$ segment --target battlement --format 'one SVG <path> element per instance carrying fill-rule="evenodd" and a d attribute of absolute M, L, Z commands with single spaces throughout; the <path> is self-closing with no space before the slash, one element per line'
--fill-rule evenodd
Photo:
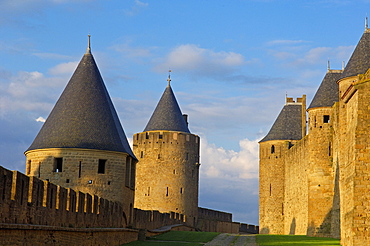
<path fill-rule="evenodd" d="M 286 97 L 286 104 L 284 105 L 296 104 L 303 105 L 301 104 L 305 103 L 305 97 L 300 97 L 299 99 L 299 96 L 296 100 L 296 102 L 293 97 Z"/>
<path fill-rule="evenodd" d="M 44 225 L 66 227 L 80 227 L 84 228 L 95 227 L 112 227 L 121 228 L 126 226 L 126 218 L 120 203 L 109 201 L 100 197 L 56 185 L 47 181 L 43 181 L 37 178 L 27 176 L 17 171 L 10 171 L 0 166 L 0 223 Z"/>

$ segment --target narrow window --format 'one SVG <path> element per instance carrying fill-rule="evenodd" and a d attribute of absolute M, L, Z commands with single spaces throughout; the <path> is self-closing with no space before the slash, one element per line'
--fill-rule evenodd
<path fill-rule="evenodd" d="M 272 196 L 272 188 L 270 183 L 270 196 Z"/>
<path fill-rule="evenodd" d="M 107 184 L 110 185 L 111 185 L 111 181 L 108 181 Z"/>
<path fill-rule="evenodd" d="M 328 115 L 324 115 L 323 118 L 323 122 L 326 123 L 330 123 L 330 116 Z"/>
<path fill-rule="evenodd" d="M 158 159 L 162 158 L 161 157 L 160 153 L 159 155 L 158 153 Z"/>
<path fill-rule="evenodd" d="M 146 132 L 146 139 L 149 139 L 149 134 L 150 133 Z"/>
<path fill-rule="evenodd" d="M 190 159 L 189 158 L 189 153 L 186 153 L 186 160 Z"/>
<path fill-rule="evenodd" d="M 98 172 L 99 174 L 103 174 L 105 173 L 105 169 L 106 163 L 107 160 L 101 159 L 99 159 L 98 166 Z"/>
<path fill-rule="evenodd" d="M 128 155 L 126 158 L 126 166 L 125 181 L 125 186 L 128 187 L 130 186 L 130 181 L 131 165 L 131 159 Z"/>
<path fill-rule="evenodd" d="M 133 189 L 134 189 L 135 185 L 135 178 L 136 166 L 136 162 L 132 160 L 131 161 L 131 170 L 130 175 L 131 173 L 130 178 L 130 188 Z"/>
<path fill-rule="evenodd" d="M 271 154 L 275 153 L 275 146 L 273 144 L 271 147 Z"/>
<path fill-rule="evenodd" d="M 169 194 L 169 188 L 167 186 L 166 191 L 166 196 L 170 195 Z"/>
<path fill-rule="evenodd" d="M 78 177 L 81 178 L 82 162 L 83 161 L 79 161 L 79 168 Z"/>
<path fill-rule="evenodd" d="M 174 168 L 173 173 L 174 174 L 176 174 L 176 170 Z"/>
<path fill-rule="evenodd" d="M 148 191 L 147 192 L 149 197 L 150 195 L 150 187 L 148 187 Z"/>
<path fill-rule="evenodd" d="M 144 153 L 145 152 L 141 151 L 140 156 L 142 159 L 144 157 Z"/>
<path fill-rule="evenodd" d="M 331 143 L 329 141 L 328 151 L 328 155 L 331 156 Z"/>
<path fill-rule="evenodd" d="M 183 194 L 183 188 L 181 186 L 180 190 L 180 194 Z"/>
<path fill-rule="evenodd" d="M 159 134 L 159 139 L 163 139 L 163 135 L 161 134 Z"/>
<path fill-rule="evenodd" d="M 40 178 L 41 172 L 41 162 L 39 162 L 38 171 L 38 178 Z"/>
<path fill-rule="evenodd" d="M 93 182 L 94 181 L 90 180 L 89 179 L 88 184 L 92 184 Z"/>
<path fill-rule="evenodd" d="M 136 140 L 139 140 L 139 134 L 136 135 Z"/>
<path fill-rule="evenodd" d="M 66 179 L 66 183 L 70 183 L 70 179 Z"/>
<path fill-rule="evenodd" d="M 54 172 L 62 172 L 63 158 L 55 158 L 54 161 Z"/>

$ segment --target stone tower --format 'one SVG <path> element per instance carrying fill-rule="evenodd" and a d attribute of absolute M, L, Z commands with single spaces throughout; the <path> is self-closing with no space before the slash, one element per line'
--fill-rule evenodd
<path fill-rule="evenodd" d="M 340 187 L 341 239 L 341 244 L 346 245 L 369 245 L 370 241 L 369 229 L 370 219 L 369 205 L 370 195 L 369 191 L 370 183 L 370 143 L 369 139 L 370 111 L 369 105 L 370 95 L 369 71 L 370 67 L 370 30 L 366 26 L 365 31 L 359 41 L 338 82 L 340 99 L 337 112 L 338 114 L 338 134 L 334 137 L 338 144 L 337 160 L 340 172 Z"/>
<path fill-rule="evenodd" d="M 79 191 L 121 203 L 128 221 L 131 217 L 134 199 L 135 167 L 137 161 L 127 141 L 125 134 L 90 49 L 90 35 L 89 37 L 88 48 L 63 92 L 32 144 L 26 151 L 26 174 L 46 180 L 67 188 L 71 188 Z"/>
<path fill-rule="evenodd" d="M 155 110 L 143 132 L 135 134 L 133 138 L 133 150 L 139 161 L 137 165 L 136 172 L 135 207 L 144 210 L 157 210 L 161 212 L 173 212 L 181 214 L 185 216 L 185 221 L 190 225 L 195 225 L 197 221 L 198 207 L 199 163 L 199 152 L 200 140 L 199 136 L 193 134 L 188 130 L 187 115 L 182 115 L 174 94 L 170 85 L 170 78 L 169 76 L 167 86 Z"/>
<path fill-rule="evenodd" d="M 304 94 L 302 98 L 298 98 L 296 103 L 292 98 L 286 98 L 286 103 L 267 135 L 260 141 L 260 185 L 259 192 L 260 220 L 259 218 L 260 233 L 267 234 L 283 234 L 284 230 L 284 195 L 285 189 L 284 185 L 285 175 L 285 163 L 283 157 L 285 152 L 289 149 L 306 134 L 306 119 L 305 115 L 306 99 Z"/>
<path fill-rule="evenodd" d="M 339 177 L 336 173 L 336 162 L 333 157 L 334 153 L 333 125 L 334 111 L 333 105 L 339 101 L 337 80 L 341 77 L 343 70 L 333 70 L 329 67 L 327 72 L 312 101 L 308 109 L 308 122 L 309 136 L 307 152 L 309 161 L 307 166 L 308 198 L 308 224 L 307 235 L 312 236 L 322 236 L 331 235 L 339 238 L 340 234 L 340 230 L 339 219 L 340 215 L 339 206 L 339 193 L 334 194 L 335 186 L 338 190 Z"/>

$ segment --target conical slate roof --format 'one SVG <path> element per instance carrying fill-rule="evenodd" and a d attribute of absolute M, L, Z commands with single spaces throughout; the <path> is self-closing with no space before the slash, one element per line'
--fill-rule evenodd
<path fill-rule="evenodd" d="M 300 140 L 302 137 L 302 104 L 286 104 L 281 111 L 279 115 L 268 133 L 260 142 L 263 142 L 273 140 Z"/>
<path fill-rule="evenodd" d="M 104 150 L 122 152 L 127 153 L 136 159 L 130 147 L 114 107 L 92 54 L 90 52 L 90 46 L 85 54 L 70 80 L 34 141 L 27 151 L 31 150 L 49 148 L 78 148 Z"/>
<path fill-rule="evenodd" d="M 347 78 L 345 77 L 355 76 L 359 74 L 364 74 L 370 67 L 370 30 L 366 29 L 362 36 L 353 53 L 342 74 L 341 78 Z"/>
<path fill-rule="evenodd" d="M 340 79 L 342 72 L 341 70 L 329 70 L 326 74 L 312 101 L 308 109 L 318 107 L 331 107 L 334 103 L 339 101 L 339 97 L 338 92 L 339 91 L 337 81 Z"/>
<path fill-rule="evenodd" d="M 186 122 L 182 114 L 179 106 L 176 99 L 171 87 L 170 84 L 168 84 L 159 102 L 148 123 L 144 131 L 153 131 L 158 130 L 177 131 L 190 133 Z"/>

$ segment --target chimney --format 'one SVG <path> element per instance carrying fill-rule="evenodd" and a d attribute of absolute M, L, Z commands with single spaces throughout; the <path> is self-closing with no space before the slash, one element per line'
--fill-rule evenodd
<path fill-rule="evenodd" d="M 187 114 L 183 114 L 183 117 L 188 127 L 188 115 Z"/>

